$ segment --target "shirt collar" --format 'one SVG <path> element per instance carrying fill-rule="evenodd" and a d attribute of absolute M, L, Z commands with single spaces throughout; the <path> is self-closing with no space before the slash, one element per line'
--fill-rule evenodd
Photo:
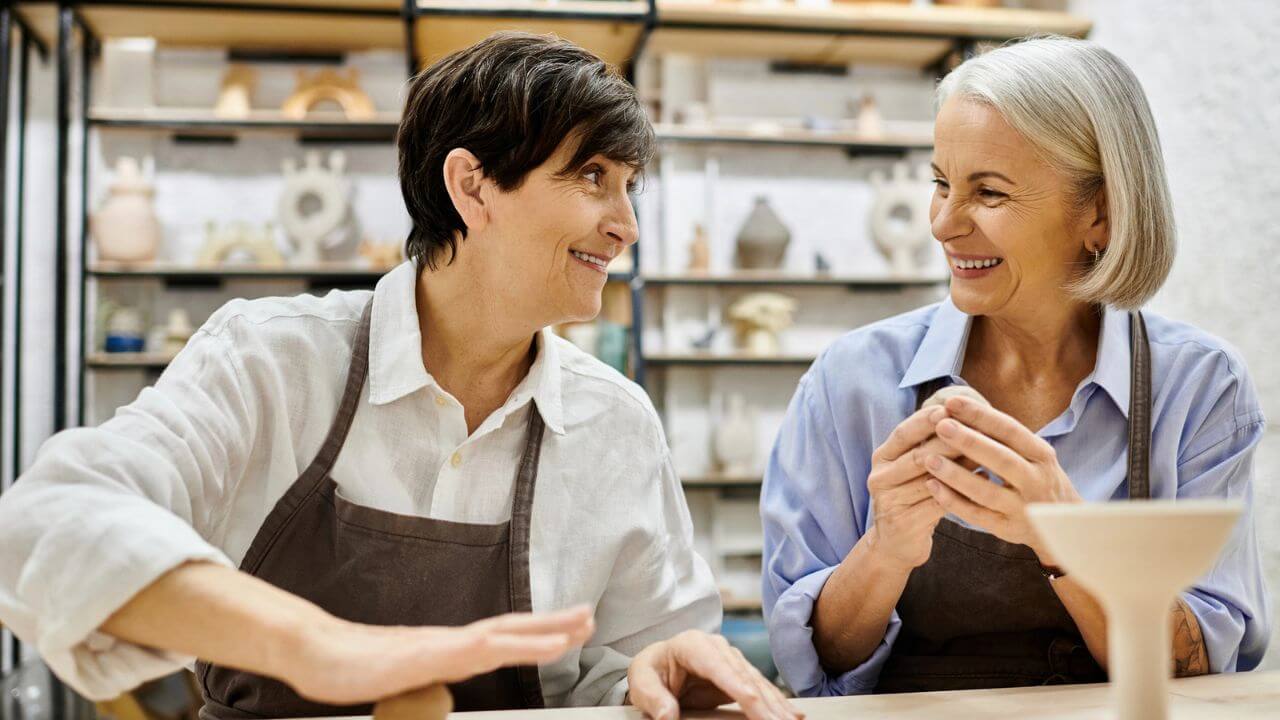
<path fill-rule="evenodd" d="M 958 378 L 962 369 L 972 317 L 957 309 L 949 296 L 938 306 L 927 331 L 899 385 L 903 389 L 916 386 L 938 378 Z M 1094 382 L 1107 393 L 1127 418 L 1129 410 L 1130 376 L 1130 342 L 1128 313 L 1108 306 L 1103 314 L 1098 351 L 1094 370 L 1081 384 L 1076 393 Z"/>
<path fill-rule="evenodd" d="M 416 307 L 417 270 L 412 261 L 406 261 L 379 279 L 374 291 L 370 335 L 369 364 L 370 402 L 376 405 L 387 404 L 423 388 L 438 385 L 422 364 L 421 334 Z M 550 330 L 544 327 L 535 337 L 536 353 L 534 362 L 525 378 L 518 385 L 501 410 L 503 417 L 520 408 L 532 399 L 547 426 L 558 434 L 564 434 L 560 357 Z"/>

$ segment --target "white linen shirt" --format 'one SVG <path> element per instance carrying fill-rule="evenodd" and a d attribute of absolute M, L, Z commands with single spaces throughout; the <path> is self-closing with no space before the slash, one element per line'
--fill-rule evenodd
<path fill-rule="evenodd" d="M 691 520 L 657 414 L 644 391 L 614 370 L 546 330 L 537 334 L 537 359 L 505 403 L 468 436 L 463 407 L 424 370 L 415 300 L 416 269 L 408 262 L 382 277 L 375 290 L 231 301 L 209 319 L 153 386 L 99 427 L 66 430 L 47 440 L 30 470 L 0 500 L 0 620 L 39 652 L 61 678 L 90 699 L 105 699 L 193 662 L 192 658 L 136 646 L 95 631 L 105 619 L 162 574 L 186 561 L 203 559 L 237 567 L 268 513 L 316 454 L 337 410 L 362 309 L 373 298 L 369 374 L 349 436 L 331 474 L 348 500 L 385 511 L 467 523 L 500 523 L 510 518 L 515 476 L 534 400 L 547 426 L 533 503 L 530 545 L 531 594 L 534 612 L 586 603 L 594 608 L 598 631 L 585 647 L 539 670 L 548 706 L 621 704 L 629 658 L 647 645 L 691 628 L 716 631 L 721 618 L 720 600 L 708 566 L 694 551 Z"/>

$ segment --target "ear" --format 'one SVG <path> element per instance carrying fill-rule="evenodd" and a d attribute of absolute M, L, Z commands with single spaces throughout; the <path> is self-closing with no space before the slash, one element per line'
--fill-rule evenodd
<path fill-rule="evenodd" d="M 481 163 L 475 155 L 463 148 L 455 148 L 448 153 L 443 164 L 443 177 L 446 189 L 455 208 L 469 231 L 480 230 L 487 224 L 489 217 L 484 195 L 485 177 Z"/>
<path fill-rule="evenodd" d="M 1105 185 L 1097 190 L 1094 200 L 1086 208 L 1082 220 L 1085 232 L 1084 244 L 1087 251 L 1091 253 L 1105 251 L 1109 242 L 1109 217 Z"/>

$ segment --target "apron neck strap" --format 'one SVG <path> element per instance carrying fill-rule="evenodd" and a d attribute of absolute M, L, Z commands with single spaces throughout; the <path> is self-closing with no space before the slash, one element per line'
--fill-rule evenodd
<path fill-rule="evenodd" d="M 1130 319 L 1130 343 L 1131 351 L 1130 366 L 1131 382 L 1129 406 L 1128 445 L 1128 495 L 1131 500 L 1150 499 L 1149 465 L 1150 453 L 1152 395 L 1151 384 L 1151 366 L 1150 349 L 1144 319 L 1140 311 L 1133 311 L 1129 313 Z"/>
<path fill-rule="evenodd" d="M 320 465 L 325 475 L 331 469 L 343 445 L 357 410 L 361 393 L 367 376 L 372 306 L 373 302 L 372 297 L 364 308 L 357 328 L 345 386 L 337 413 L 314 463 Z"/>

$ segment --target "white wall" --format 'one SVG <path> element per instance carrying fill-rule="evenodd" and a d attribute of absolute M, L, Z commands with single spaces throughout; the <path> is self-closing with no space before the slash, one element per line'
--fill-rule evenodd
<path fill-rule="evenodd" d="M 1272 307 L 1280 287 L 1280 171 L 1280 59 L 1273 44 L 1280 35 L 1280 4 L 1270 0 L 1238 0 L 1231 2 L 1202 2 L 1195 0 L 1072 0 L 1070 10 L 1095 20 L 1092 38 L 1124 59 L 1142 81 L 1153 109 L 1169 172 L 1179 234 L 1179 253 L 1172 276 L 1152 305 L 1154 310 L 1193 323 L 1229 340 L 1243 353 L 1272 425 L 1256 458 L 1257 522 L 1273 597 L 1280 600 L 1280 316 Z M 1280 633 L 1276 633 L 1264 666 L 1280 669 Z"/>

